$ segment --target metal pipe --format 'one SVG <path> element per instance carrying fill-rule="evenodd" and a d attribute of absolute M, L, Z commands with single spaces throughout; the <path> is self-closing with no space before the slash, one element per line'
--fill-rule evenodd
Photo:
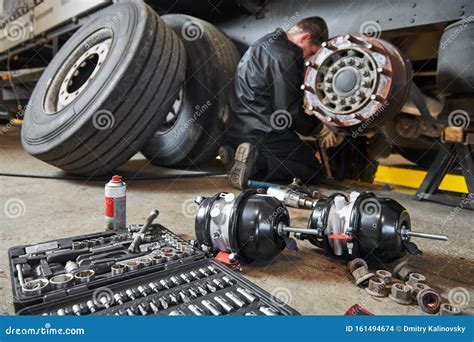
<path fill-rule="evenodd" d="M 282 226 L 278 228 L 289 233 L 298 233 L 310 235 L 319 235 L 318 231 L 313 229 L 298 228 L 292 227 Z"/>
<path fill-rule="evenodd" d="M 415 232 L 411 231 L 407 231 L 406 234 L 411 237 L 425 238 L 435 240 L 448 241 L 448 237 L 444 235 L 440 235 L 425 233 Z"/>

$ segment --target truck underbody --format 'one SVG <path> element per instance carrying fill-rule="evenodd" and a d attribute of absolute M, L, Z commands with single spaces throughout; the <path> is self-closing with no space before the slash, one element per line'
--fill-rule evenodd
<path fill-rule="evenodd" d="M 421 92 L 432 117 L 448 120 L 453 111 L 468 113 L 467 121 L 472 122 L 473 89 L 474 79 L 471 65 L 473 60 L 474 3 L 466 0 L 453 0 L 445 3 L 432 0 L 412 1 L 402 0 L 393 5 L 375 0 L 355 1 L 292 1 L 277 0 L 267 1 L 237 0 L 199 2 L 188 0 L 149 0 L 148 4 L 159 14 L 180 13 L 190 15 L 214 24 L 228 36 L 242 54 L 250 44 L 265 34 L 280 27 L 286 30 L 305 17 L 319 16 L 325 19 L 328 25 L 330 38 L 350 34 L 360 34 L 390 42 L 398 51 L 412 72 L 413 83 Z M 3 71 L 2 109 L 4 116 L 14 117 L 22 112 L 41 73 L 72 34 L 95 12 L 114 3 L 110 1 L 84 1 L 62 4 L 57 1 L 14 1 L 3 0 L 3 28 L 0 32 L 0 63 Z M 377 159 L 393 150 L 424 167 L 428 168 L 439 148 L 438 143 L 442 135 L 442 129 L 429 123 L 411 97 L 392 94 L 404 103 L 395 115 L 382 110 L 379 120 L 362 134 L 368 142 L 370 158 Z M 345 124 L 333 124 L 337 132 L 349 137 L 353 131 L 344 128 Z"/>

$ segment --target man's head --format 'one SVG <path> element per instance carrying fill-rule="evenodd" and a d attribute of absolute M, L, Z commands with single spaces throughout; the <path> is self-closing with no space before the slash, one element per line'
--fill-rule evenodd
<path fill-rule="evenodd" d="M 328 29 L 324 20 L 319 17 L 309 17 L 300 21 L 294 26 L 287 31 L 288 39 L 298 46 L 303 50 L 303 57 L 306 58 L 316 53 L 320 48 L 322 43 L 328 39 Z"/>

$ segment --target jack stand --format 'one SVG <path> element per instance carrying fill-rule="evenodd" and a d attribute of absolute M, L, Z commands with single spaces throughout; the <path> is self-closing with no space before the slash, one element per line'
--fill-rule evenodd
<path fill-rule="evenodd" d="M 421 201 L 425 200 L 452 206 L 457 206 L 474 210 L 474 164 L 473 155 L 474 151 L 472 147 L 474 143 L 474 134 L 465 134 L 462 128 L 458 127 L 447 127 L 443 135 L 443 141 L 439 152 L 423 181 L 416 194 L 416 198 Z M 440 184 L 446 174 L 456 166 L 457 163 L 460 166 L 468 188 L 468 194 L 463 197 L 450 194 L 440 194 L 438 190 Z M 463 141 L 459 141 L 456 137 L 464 137 Z"/>
<path fill-rule="evenodd" d="M 457 206 L 474 210 L 474 164 L 473 157 L 474 133 L 462 127 L 458 127 L 450 125 L 449 120 L 442 120 L 434 118 L 431 114 L 421 92 L 413 81 L 410 90 L 410 97 L 420 112 L 422 117 L 425 121 L 434 125 L 440 125 L 445 126 L 442 138 L 441 149 L 416 193 L 416 199 L 421 201 L 425 200 L 452 206 Z M 456 166 L 456 161 L 460 166 L 468 188 L 468 194 L 463 197 L 457 195 L 437 193 L 440 184 L 446 174 Z"/>

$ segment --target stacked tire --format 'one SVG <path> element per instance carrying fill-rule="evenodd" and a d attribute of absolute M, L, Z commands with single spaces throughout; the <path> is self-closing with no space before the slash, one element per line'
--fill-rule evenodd
<path fill-rule="evenodd" d="M 171 124 L 161 126 L 147 142 L 142 150 L 143 154 L 155 164 L 165 166 L 178 166 L 182 167 L 195 166 L 215 157 L 225 130 L 225 122 L 229 114 L 228 99 L 233 88 L 233 81 L 235 69 L 239 61 L 239 54 L 234 44 L 220 31 L 210 23 L 185 15 L 174 14 L 161 17 L 174 31 L 180 38 L 184 45 L 187 56 L 187 62 L 186 81 L 181 92 L 181 96 L 174 107 L 177 112 L 172 115 L 175 119 Z"/>
<path fill-rule="evenodd" d="M 238 56 L 234 46 L 228 39 L 209 24 L 193 18 L 181 16 L 162 18 L 142 1 L 116 3 L 98 12 L 67 41 L 49 64 L 35 88 L 26 109 L 22 133 L 22 143 L 26 151 L 38 158 L 67 172 L 80 175 L 95 176 L 111 173 L 143 148 L 144 154 L 157 164 L 172 166 L 200 163 L 214 157 L 227 111 L 226 107 L 228 91 L 217 94 L 214 82 L 220 86 L 231 79 Z M 197 66 L 187 56 L 200 60 L 200 52 L 189 47 L 192 42 L 180 38 L 180 32 L 176 28 L 177 22 L 185 23 L 189 21 L 197 23 L 203 28 L 202 43 L 207 42 L 209 48 L 214 47 L 216 58 L 225 61 L 214 66 L 213 74 L 204 79 L 202 73 L 188 68 Z M 175 123 L 164 131 L 169 114 L 177 102 L 186 104 L 179 109 Z M 196 88 L 199 81 L 210 84 L 206 91 Z M 181 146 L 175 142 L 179 130 Z M 196 106 L 206 106 L 196 114 Z M 224 72 L 220 67 L 224 64 L 229 66 Z M 169 149 L 170 140 L 175 149 Z M 216 82 L 215 77 L 223 79 Z"/>

